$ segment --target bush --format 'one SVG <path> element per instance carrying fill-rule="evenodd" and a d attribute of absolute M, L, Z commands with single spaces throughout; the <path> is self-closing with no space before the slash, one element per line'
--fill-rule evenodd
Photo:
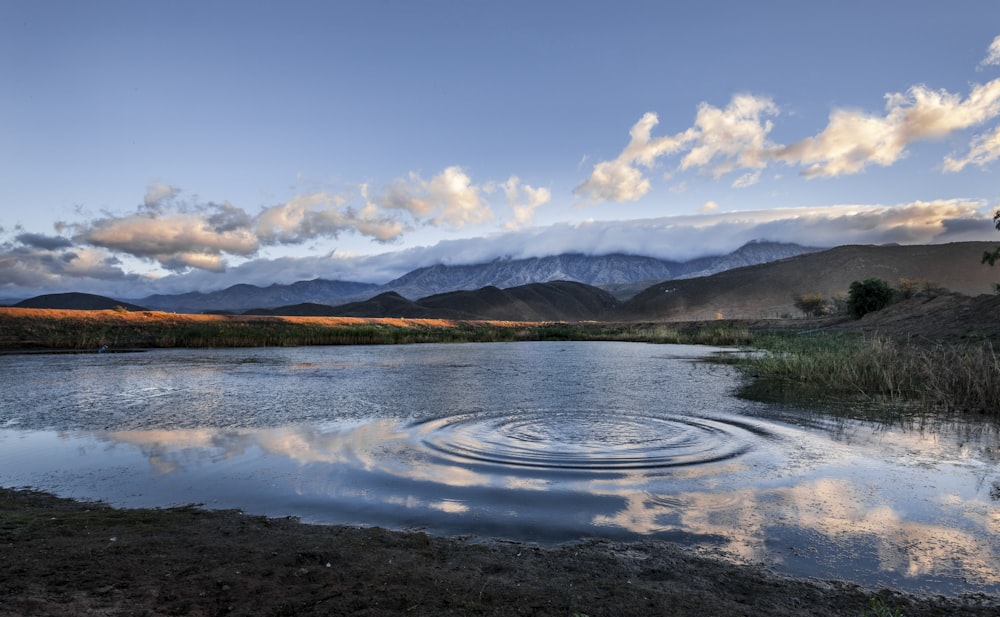
<path fill-rule="evenodd" d="M 900 298 L 907 299 L 914 297 L 935 297 L 947 292 L 947 289 L 935 282 L 928 279 L 919 280 L 906 278 L 900 278 L 897 288 Z"/>
<path fill-rule="evenodd" d="M 881 279 L 870 278 L 863 281 L 855 281 L 851 283 L 847 303 L 847 308 L 849 315 L 857 319 L 868 313 L 880 310 L 892 303 L 896 292 L 887 282 Z"/>
<path fill-rule="evenodd" d="M 808 316 L 818 317 L 829 314 L 831 311 L 828 301 L 820 294 L 815 293 L 801 294 L 794 296 L 794 306 Z"/>

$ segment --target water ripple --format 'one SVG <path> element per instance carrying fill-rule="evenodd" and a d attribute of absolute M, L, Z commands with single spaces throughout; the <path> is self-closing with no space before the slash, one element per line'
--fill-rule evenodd
<path fill-rule="evenodd" d="M 455 462 L 468 461 L 514 467 L 600 471 L 666 468 L 697 465 L 730 460 L 749 452 L 758 438 L 771 436 L 764 430 L 742 422 L 720 418 L 685 416 L 658 417 L 620 412 L 567 412 L 540 410 L 497 416 L 474 414 L 455 415 L 421 422 L 414 427 L 423 446 Z"/>

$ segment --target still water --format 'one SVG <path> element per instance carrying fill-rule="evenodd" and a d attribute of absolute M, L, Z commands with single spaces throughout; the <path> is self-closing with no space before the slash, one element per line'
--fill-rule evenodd
<path fill-rule="evenodd" d="M 0 486 L 27 487 L 129 507 L 196 504 L 275 516 L 296 516 L 307 522 L 371 525 L 455 535 L 552 543 L 591 537 L 670 540 L 769 566 L 780 572 L 933 593 L 1000 592 L 1000 436 L 994 426 L 949 424 L 930 427 L 886 426 L 804 408 L 745 401 L 732 395 L 740 380 L 730 367 L 701 361 L 716 348 L 624 343 L 521 343 L 152 351 L 132 354 L 0 355 Z"/>

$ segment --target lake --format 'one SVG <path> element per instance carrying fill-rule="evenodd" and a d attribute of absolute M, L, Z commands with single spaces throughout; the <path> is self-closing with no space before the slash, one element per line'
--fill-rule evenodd
<path fill-rule="evenodd" d="M 703 361 L 720 350 L 711 347 L 599 342 L 525 342 L 516 343 L 225 349 L 175 349 L 113 354 L 13 354 L 0 356 L 0 484 L 129 507 L 198 504 L 319 523 L 363 525 L 550 544 L 595 537 L 623 540 L 663 539 L 792 575 L 833 578 L 924 593 L 1000 592 L 1000 435 L 995 425 L 948 422 L 891 426 L 826 412 L 809 405 L 769 404 L 737 398 L 740 376 L 729 366 Z"/>

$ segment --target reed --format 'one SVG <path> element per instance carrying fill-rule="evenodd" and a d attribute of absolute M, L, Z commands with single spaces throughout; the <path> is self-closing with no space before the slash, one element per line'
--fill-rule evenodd
<path fill-rule="evenodd" d="M 779 388 L 806 390 L 813 394 L 820 392 L 825 396 L 888 403 L 894 405 L 917 405 L 922 409 L 975 412 L 1000 417 L 1000 359 L 991 342 L 945 343 L 906 340 L 868 334 L 821 334 L 813 336 L 784 336 L 759 338 L 754 344 L 759 353 L 747 353 L 738 360 L 737 365 L 745 375 Z"/>

